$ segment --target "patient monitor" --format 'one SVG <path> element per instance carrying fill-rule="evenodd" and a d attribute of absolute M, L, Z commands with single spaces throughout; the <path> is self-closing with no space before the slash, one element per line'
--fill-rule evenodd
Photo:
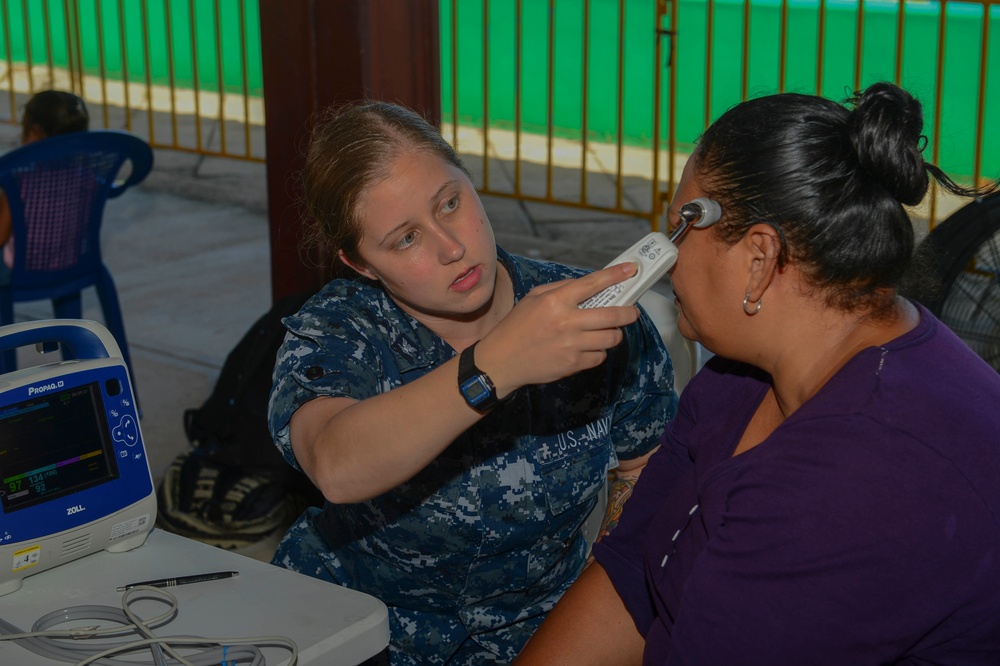
<path fill-rule="evenodd" d="M 138 414 L 126 366 L 114 337 L 102 325 L 89 321 L 64 319 L 33 322 L 0 327 L 0 350 L 58 342 L 63 360 L 0 375 L 0 595 L 20 589 L 23 578 L 102 550 L 124 552 L 143 544 L 156 519 L 156 503 L 151 475 L 139 428 Z"/>

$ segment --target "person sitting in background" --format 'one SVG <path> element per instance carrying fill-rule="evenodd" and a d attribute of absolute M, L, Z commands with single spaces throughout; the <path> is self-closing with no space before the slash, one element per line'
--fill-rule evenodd
<path fill-rule="evenodd" d="M 89 115 L 83 99 L 73 93 L 55 90 L 46 90 L 37 93 L 30 98 L 23 110 L 22 119 L 21 145 L 27 144 L 57 135 L 89 130 Z M 12 223 L 10 209 L 6 196 L 0 191 L 0 244 L 3 244 L 3 255 L 0 267 L 0 282 L 8 283 L 10 279 L 10 270 L 14 264 L 14 244 L 12 236 Z"/>
<path fill-rule="evenodd" d="M 581 527 L 599 499 L 610 469 L 617 468 L 611 522 L 676 407 L 671 361 L 653 322 L 635 306 L 580 309 L 579 302 L 635 273 L 628 263 L 594 272 L 513 256 L 498 248 L 483 206 L 461 161 L 433 126 L 408 109 L 381 102 L 343 106 L 318 125 L 306 157 L 304 192 L 323 253 L 352 270 L 354 279 L 335 279 L 284 322 L 289 332 L 277 356 L 269 419 L 272 434 L 289 463 L 303 470 L 326 496 L 324 507 L 308 509 L 280 543 L 272 563 L 377 596 L 389 607 L 392 664 L 462 664 L 509 663 L 558 598 L 581 571 L 587 547 Z"/>
<path fill-rule="evenodd" d="M 695 197 L 714 198 L 724 211 L 716 226 L 687 231 L 672 273 L 681 333 L 717 354 L 685 387 L 677 414 L 635 488 L 617 529 L 593 548 L 596 562 L 586 569 L 527 645 L 517 664 L 899 664 L 999 664 L 1000 654 L 1000 376 L 927 310 L 900 295 L 914 252 L 914 229 L 904 207 L 922 202 L 932 176 L 950 193 L 973 195 L 997 188 L 963 189 L 923 158 L 922 105 L 895 85 L 880 82 L 853 96 L 847 106 L 811 95 L 781 94 L 745 101 L 726 112 L 701 136 L 669 210 L 676 221 L 678 208 Z"/>

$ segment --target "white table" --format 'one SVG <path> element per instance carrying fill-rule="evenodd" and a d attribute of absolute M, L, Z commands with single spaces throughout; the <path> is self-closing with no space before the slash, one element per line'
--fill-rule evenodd
<path fill-rule="evenodd" d="M 179 613 L 170 623 L 154 631 L 158 635 L 194 635 L 206 637 L 246 637 L 279 635 L 293 639 L 299 647 L 299 664 L 330 666 L 353 666 L 383 651 L 389 641 L 388 614 L 385 605 L 376 598 L 154 528 L 143 546 L 124 553 L 97 553 L 24 579 L 22 589 L 0 597 L 0 617 L 27 632 L 38 618 L 54 610 L 82 604 L 96 604 L 120 607 L 122 594 L 116 587 L 141 581 L 216 571 L 239 571 L 239 577 L 167 588 L 179 600 Z M 10 641 L 0 641 L 0 664 L 27 666 L 50 666 L 59 663 L 39 656 Z M 145 617 L 164 612 L 165 606 L 144 599 L 132 607 Z M 286 664 L 290 653 L 276 647 L 263 648 L 268 664 Z"/>

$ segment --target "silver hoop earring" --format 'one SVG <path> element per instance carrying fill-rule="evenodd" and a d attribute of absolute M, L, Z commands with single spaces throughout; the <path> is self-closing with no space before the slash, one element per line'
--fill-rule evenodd
<path fill-rule="evenodd" d="M 752 316 L 760 312 L 762 305 L 762 298 L 757 300 L 755 309 L 751 311 L 749 307 L 749 302 L 750 294 L 748 291 L 743 301 L 743 309 L 746 314 Z"/>

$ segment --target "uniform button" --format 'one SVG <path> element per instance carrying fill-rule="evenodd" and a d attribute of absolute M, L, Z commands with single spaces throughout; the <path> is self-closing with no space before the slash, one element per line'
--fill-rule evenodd
<path fill-rule="evenodd" d="M 311 366 L 305 371 L 305 375 L 307 379 L 312 380 L 316 380 L 324 376 L 324 371 L 321 367 L 317 366 Z"/>

